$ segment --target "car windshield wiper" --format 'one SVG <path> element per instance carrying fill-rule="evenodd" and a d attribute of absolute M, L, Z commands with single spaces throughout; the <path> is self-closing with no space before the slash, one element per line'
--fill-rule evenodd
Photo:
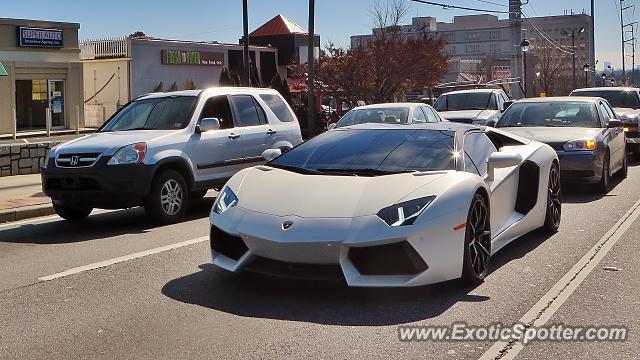
<path fill-rule="evenodd" d="M 349 175 L 360 176 L 372 176 L 387 175 L 405 173 L 415 172 L 417 170 L 405 170 L 393 171 L 371 168 L 320 168 L 315 170 L 319 173 L 338 175 L 344 175 L 351 176 Z"/>
<path fill-rule="evenodd" d="M 302 174 L 318 174 L 319 172 L 315 170 L 303 168 L 295 166 L 278 164 L 267 163 L 266 165 L 271 167 L 289 171 Z"/>

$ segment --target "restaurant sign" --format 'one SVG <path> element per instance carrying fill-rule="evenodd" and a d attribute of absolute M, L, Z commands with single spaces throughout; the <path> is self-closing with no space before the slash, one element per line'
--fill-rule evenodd
<path fill-rule="evenodd" d="M 224 66 L 224 54 L 220 52 L 183 51 L 182 50 L 162 50 L 161 54 L 162 58 L 162 65 L 187 65 L 210 66 Z"/>
<path fill-rule="evenodd" d="M 64 46 L 63 35 L 63 29 L 49 29 L 25 27 L 18 27 L 18 46 L 29 47 L 38 47 L 61 48 Z"/>

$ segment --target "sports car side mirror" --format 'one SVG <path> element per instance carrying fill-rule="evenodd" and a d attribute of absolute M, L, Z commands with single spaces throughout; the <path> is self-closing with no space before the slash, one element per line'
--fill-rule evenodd
<path fill-rule="evenodd" d="M 281 149 L 266 149 L 262 154 L 262 156 L 265 160 L 270 161 L 281 155 L 282 153 Z"/>
<path fill-rule="evenodd" d="M 494 179 L 494 175 L 495 169 L 500 168 L 504 168 L 518 165 L 522 162 L 522 158 L 520 154 L 507 153 L 497 152 L 493 152 L 489 157 L 487 161 L 487 180 L 491 181 Z"/>

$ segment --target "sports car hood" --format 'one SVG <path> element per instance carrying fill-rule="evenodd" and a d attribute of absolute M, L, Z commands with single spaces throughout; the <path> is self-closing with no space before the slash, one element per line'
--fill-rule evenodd
<path fill-rule="evenodd" d="M 372 177 L 305 175 L 268 167 L 255 167 L 246 171 L 238 189 L 234 189 L 238 198 L 238 206 L 253 211 L 279 216 L 292 215 L 302 217 L 335 218 L 348 218 L 375 214 L 383 208 L 395 204 L 419 188 L 446 176 L 447 172 L 440 172 L 416 176 L 408 173 Z"/>
<path fill-rule="evenodd" d="M 113 155 L 119 149 L 124 146 L 140 142 L 146 142 L 175 133 L 175 130 L 134 130 L 132 131 L 122 131 L 95 133 L 75 139 L 60 145 L 55 148 L 54 155 L 61 153 L 101 153 L 105 155 Z"/>
<path fill-rule="evenodd" d="M 601 129 L 597 128 L 565 127 L 505 127 L 499 129 L 504 131 L 540 142 L 549 144 L 554 143 L 562 143 L 571 140 L 594 136 L 599 133 Z"/>

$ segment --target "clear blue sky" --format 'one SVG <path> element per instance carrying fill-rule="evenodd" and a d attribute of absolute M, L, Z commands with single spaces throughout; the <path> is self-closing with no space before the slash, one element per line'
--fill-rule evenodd
<path fill-rule="evenodd" d="M 120 36 L 140 30 L 151 36 L 196 40 L 213 40 L 224 42 L 237 43 L 242 33 L 242 0 L 120 0 L 98 1 L 59 0 L 53 3 L 49 0 L 29 0 L 25 1 L 3 1 L 1 16 L 6 17 L 81 22 L 80 37 L 85 38 Z M 320 34 L 323 45 L 329 40 L 341 46 L 349 46 L 349 35 L 370 33 L 372 22 L 369 13 L 374 0 L 316 0 L 316 33 Z M 615 5 L 620 0 L 596 0 L 596 57 L 601 61 L 611 61 L 615 67 L 620 67 L 620 38 L 619 21 Z M 307 28 L 307 0 L 249 0 L 250 14 L 250 31 L 254 29 L 277 14 L 281 13 Z M 530 16 L 561 14 L 572 9 L 576 12 L 589 11 L 589 0 L 530 0 L 523 10 Z M 411 10 L 407 20 L 416 15 L 434 16 L 440 21 L 450 21 L 454 15 L 474 14 L 466 11 L 450 10 L 410 2 Z M 504 7 L 485 3 L 480 0 L 442 0 L 442 2 L 455 5 L 504 10 Z M 488 0 L 495 3 L 507 5 L 509 0 Z M 635 4 L 639 0 L 626 0 L 628 4 Z"/>

